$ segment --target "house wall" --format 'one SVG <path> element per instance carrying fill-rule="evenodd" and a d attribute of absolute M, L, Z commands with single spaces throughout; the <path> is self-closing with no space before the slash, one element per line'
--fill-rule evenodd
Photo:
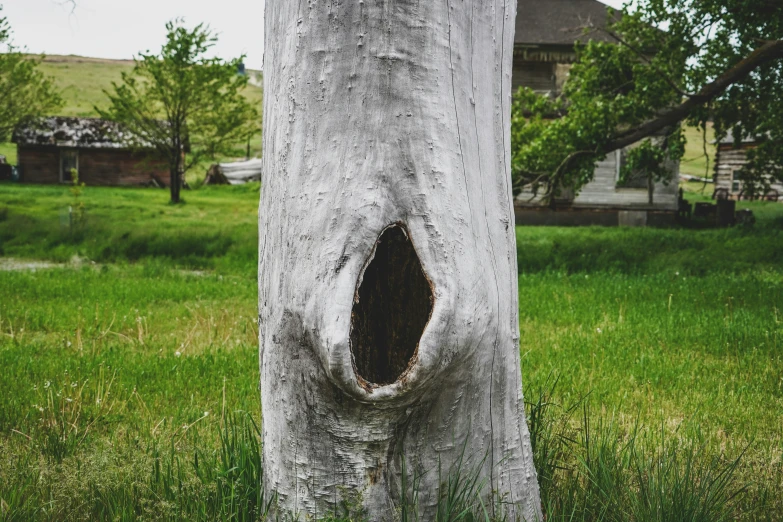
<path fill-rule="evenodd" d="M 55 148 L 31 147 L 23 147 L 19 146 L 17 156 L 17 165 L 21 170 L 21 181 L 25 183 L 33 183 L 48 184 L 59 183 L 59 150 Z"/>
<path fill-rule="evenodd" d="M 125 150 L 107 149 L 79 149 L 79 179 L 89 186 L 136 186 L 148 183 L 154 175 L 161 182 L 167 185 L 169 181 L 169 174 L 167 165 L 163 161 L 147 159 L 144 155 Z M 18 149 L 18 165 L 21 169 L 22 175 L 21 181 L 25 183 L 56 184 L 60 182 L 60 149 L 55 147 L 20 147 Z"/>
<path fill-rule="evenodd" d="M 557 89 L 556 72 L 556 65 L 553 63 L 530 61 L 526 61 L 517 56 L 514 57 L 512 80 L 512 89 L 514 93 L 521 87 L 528 87 L 539 93 L 553 92 Z"/>
<path fill-rule="evenodd" d="M 80 179 L 89 186 L 136 186 L 148 183 L 154 176 L 163 184 L 168 185 L 170 176 L 167 165 L 159 160 L 150 159 L 141 154 L 128 151 L 105 149 L 81 149 L 79 153 L 79 171 Z"/>
<path fill-rule="evenodd" d="M 733 186 L 733 180 L 734 172 L 740 170 L 748 163 L 747 154 L 747 150 L 753 147 L 752 143 L 735 149 L 733 145 L 721 144 L 716 154 L 715 183 L 716 189 L 726 189 L 734 196 L 738 196 L 742 190 L 742 186 L 736 187 Z M 779 195 L 783 197 L 783 184 L 779 183 L 772 183 L 772 188 L 778 191 Z"/>
<path fill-rule="evenodd" d="M 678 207 L 678 184 L 674 181 L 670 182 L 668 186 L 661 183 L 656 183 L 654 189 L 653 206 L 648 205 L 648 192 L 646 188 L 626 188 L 618 187 L 620 151 L 615 151 L 596 164 L 594 179 L 583 187 L 579 193 L 573 200 L 570 206 L 575 209 L 598 209 L 633 210 L 676 211 Z M 532 193 L 524 192 L 517 197 L 516 205 L 520 207 L 541 207 L 540 197 L 531 199 Z M 674 170 L 673 180 L 678 179 L 679 165 L 673 165 L 669 166 Z"/>
<path fill-rule="evenodd" d="M 628 188 L 618 187 L 619 175 L 619 163 L 620 151 L 616 151 L 597 164 L 593 181 L 584 186 L 573 202 L 574 207 L 612 207 L 626 209 L 632 209 L 637 207 L 652 208 L 656 210 L 669 210 L 676 211 L 678 207 L 678 185 L 676 181 L 679 177 L 679 165 L 670 165 L 669 168 L 674 168 L 674 174 L 671 182 L 667 185 L 656 183 L 654 188 L 653 205 L 649 205 L 649 197 L 647 188 Z"/>

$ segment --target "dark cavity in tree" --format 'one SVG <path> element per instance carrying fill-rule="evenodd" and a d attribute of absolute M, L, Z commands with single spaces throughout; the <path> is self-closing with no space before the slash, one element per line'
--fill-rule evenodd
<path fill-rule="evenodd" d="M 424 273 L 419 259 L 405 229 L 400 225 L 395 225 L 384 230 L 377 243 L 373 259 L 366 268 L 353 307 L 350 341 L 355 368 L 358 376 L 371 384 L 386 385 L 396 382 L 412 363 L 417 351 L 419 341 L 432 312 L 433 298 L 430 284 Z"/>

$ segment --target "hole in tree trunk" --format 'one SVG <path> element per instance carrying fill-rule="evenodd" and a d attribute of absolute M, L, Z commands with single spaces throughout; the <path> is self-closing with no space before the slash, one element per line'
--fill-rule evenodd
<path fill-rule="evenodd" d="M 393 225 L 383 231 L 377 243 L 373 258 L 366 268 L 353 305 L 350 344 L 357 375 L 366 382 L 377 385 L 387 385 L 396 382 L 408 368 L 417 352 L 418 343 L 430 317 L 433 304 L 433 297 L 430 284 L 424 273 L 419 259 L 405 229 L 400 225 Z"/>

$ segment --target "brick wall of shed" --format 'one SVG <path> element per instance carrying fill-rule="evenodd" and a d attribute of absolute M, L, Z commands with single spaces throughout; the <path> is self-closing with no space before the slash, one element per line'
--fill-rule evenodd
<path fill-rule="evenodd" d="M 23 147 L 19 146 L 18 152 L 17 164 L 21 171 L 21 181 L 25 183 L 35 183 L 48 184 L 59 183 L 59 150 L 54 148 L 32 147 Z"/>
<path fill-rule="evenodd" d="M 138 186 L 149 182 L 154 175 L 160 182 L 168 185 L 169 175 L 167 166 L 163 161 L 151 159 L 144 155 L 128 151 L 105 149 L 81 149 L 79 153 L 79 169 L 80 179 L 89 186 Z"/>

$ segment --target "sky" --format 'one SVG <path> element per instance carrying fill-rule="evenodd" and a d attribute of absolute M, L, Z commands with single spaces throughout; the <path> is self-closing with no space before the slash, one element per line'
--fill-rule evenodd
<path fill-rule="evenodd" d="M 260 69 L 263 63 L 263 18 L 264 0 L 76 0 L 76 9 L 62 0 L 0 0 L 3 5 L 3 15 L 7 17 L 14 34 L 13 40 L 15 45 L 33 53 L 88 56 L 97 58 L 130 59 L 140 51 L 158 51 L 165 40 L 165 23 L 175 18 L 183 17 L 187 26 L 194 26 L 205 21 L 218 35 L 218 41 L 213 54 L 229 60 L 246 53 L 246 63 L 249 68 Z"/>
<path fill-rule="evenodd" d="M 148 50 L 157 51 L 165 40 L 165 22 L 182 16 L 189 27 L 205 21 L 220 37 L 213 54 L 229 60 L 245 53 L 247 66 L 252 69 L 261 69 L 263 64 L 263 22 L 264 0 L 77 0 L 76 9 L 66 0 L 0 0 L 4 4 L 3 11 L 13 29 L 15 45 L 33 53 L 76 55 L 101 58 L 130 59 L 139 52 Z M 609 5 L 619 8 L 624 0 L 602 0 Z"/>

